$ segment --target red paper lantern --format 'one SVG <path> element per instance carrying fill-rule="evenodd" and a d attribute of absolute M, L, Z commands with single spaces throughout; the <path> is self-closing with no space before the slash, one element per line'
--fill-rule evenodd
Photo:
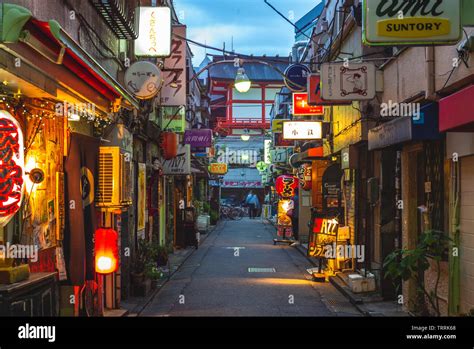
<path fill-rule="evenodd" d="M 299 182 L 297 178 L 293 176 L 286 175 L 282 175 L 277 178 L 275 184 L 275 188 L 278 195 L 283 198 L 291 198 L 295 196 L 295 191 L 298 186 Z"/>
<path fill-rule="evenodd" d="M 298 177 L 300 181 L 300 185 L 303 190 L 307 191 L 311 190 L 312 186 L 312 165 L 310 164 L 304 164 L 299 167 L 298 172 Z"/>
<path fill-rule="evenodd" d="M 0 109 L 0 227 L 5 226 L 20 208 L 22 199 L 24 180 L 24 151 L 23 134 L 20 126 L 17 120 L 9 113 Z"/>
<path fill-rule="evenodd" d="M 118 246 L 118 234 L 115 230 L 108 228 L 101 228 L 96 230 L 95 235 L 95 269 L 97 273 L 102 274 L 109 274 L 115 272 L 118 268 L 119 263 Z"/>
<path fill-rule="evenodd" d="M 172 132 L 162 132 L 161 135 L 162 139 L 161 140 L 161 144 L 163 157 L 165 160 L 169 160 L 177 156 L 179 139 L 177 134 Z"/>

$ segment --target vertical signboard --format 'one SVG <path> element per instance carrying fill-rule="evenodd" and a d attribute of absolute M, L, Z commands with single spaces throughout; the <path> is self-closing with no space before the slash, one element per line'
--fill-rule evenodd
<path fill-rule="evenodd" d="M 139 13 L 139 35 L 135 42 L 135 55 L 145 57 L 166 57 L 170 55 L 171 51 L 171 9 L 168 7 L 139 7 L 136 13 Z"/>
<path fill-rule="evenodd" d="M 181 25 L 179 26 L 173 26 L 172 33 L 173 33 L 171 43 L 171 55 L 165 59 L 162 71 L 164 83 L 161 93 L 161 105 L 166 106 L 175 106 L 186 105 L 186 91 L 187 81 L 186 72 L 187 46 L 185 40 L 181 38 L 186 38 L 186 26 Z"/>
<path fill-rule="evenodd" d="M 138 184 L 137 207 L 137 228 L 138 234 L 142 237 L 144 237 L 145 224 L 146 220 L 146 214 L 145 209 L 146 211 L 146 164 L 142 163 L 138 163 Z"/>

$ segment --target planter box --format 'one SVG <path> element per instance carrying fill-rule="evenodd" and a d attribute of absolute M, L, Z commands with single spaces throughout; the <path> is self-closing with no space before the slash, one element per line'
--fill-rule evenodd
<path fill-rule="evenodd" d="M 366 277 L 363 276 L 359 274 L 351 274 L 349 275 L 348 276 L 349 286 L 352 292 L 355 293 L 359 293 L 372 292 L 376 290 L 375 280 L 375 276 L 372 274 L 370 274 Z"/>
<path fill-rule="evenodd" d="M 144 297 L 148 295 L 152 289 L 152 285 L 151 280 L 148 279 L 143 282 L 139 284 L 133 284 L 133 296 L 140 297 Z"/>

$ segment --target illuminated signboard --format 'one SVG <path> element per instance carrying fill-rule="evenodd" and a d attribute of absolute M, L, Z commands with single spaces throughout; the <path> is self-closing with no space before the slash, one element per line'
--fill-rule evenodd
<path fill-rule="evenodd" d="M 270 152 L 271 150 L 272 140 L 267 139 L 265 140 L 264 141 L 264 163 L 267 164 L 272 164 Z"/>
<path fill-rule="evenodd" d="M 317 121 L 288 121 L 283 123 L 283 138 L 286 140 L 317 140 L 322 138 L 322 123 Z"/>
<path fill-rule="evenodd" d="M 325 258 L 331 259 L 326 252 L 326 246 L 336 243 L 339 224 L 338 220 L 334 218 L 324 218 L 316 217 L 312 223 L 312 234 L 310 235 L 310 239 L 308 251 L 308 255 L 312 257 Z"/>
<path fill-rule="evenodd" d="M 139 35 L 135 42 L 135 55 L 145 57 L 168 57 L 171 53 L 171 11 L 169 7 L 139 7 Z"/>
<path fill-rule="evenodd" d="M 411 45 L 448 44 L 454 44 L 458 42 L 462 34 L 461 21 L 460 0 L 435 0 L 413 1 L 406 0 L 402 1 L 396 0 L 365 0 L 363 14 L 363 40 L 365 45 Z"/>
<path fill-rule="evenodd" d="M 223 163 L 211 163 L 209 166 L 209 171 L 211 174 L 224 175 L 228 172 L 228 168 L 227 164 Z"/>
<path fill-rule="evenodd" d="M 292 111 L 293 115 L 311 116 L 314 115 L 324 115 L 324 106 L 312 106 L 308 104 L 308 93 L 293 93 L 293 109 Z"/>
<path fill-rule="evenodd" d="M 20 126 L 17 120 L 8 112 L 0 110 L 0 205 L 0 227 L 5 226 L 20 208 L 21 205 L 24 181 L 24 151 L 23 134 Z"/>

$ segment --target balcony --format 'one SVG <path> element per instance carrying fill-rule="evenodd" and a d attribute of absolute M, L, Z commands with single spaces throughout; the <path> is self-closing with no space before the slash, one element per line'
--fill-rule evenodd
<path fill-rule="evenodd" d="M 103 18 L 108 25 L 119 39 L 130 40 L 135 40 L 139 35 L 135 29 L 134 21 L 135 15 L 135 10 L 139 5 L 139 0 L 89 0 Z"/>

